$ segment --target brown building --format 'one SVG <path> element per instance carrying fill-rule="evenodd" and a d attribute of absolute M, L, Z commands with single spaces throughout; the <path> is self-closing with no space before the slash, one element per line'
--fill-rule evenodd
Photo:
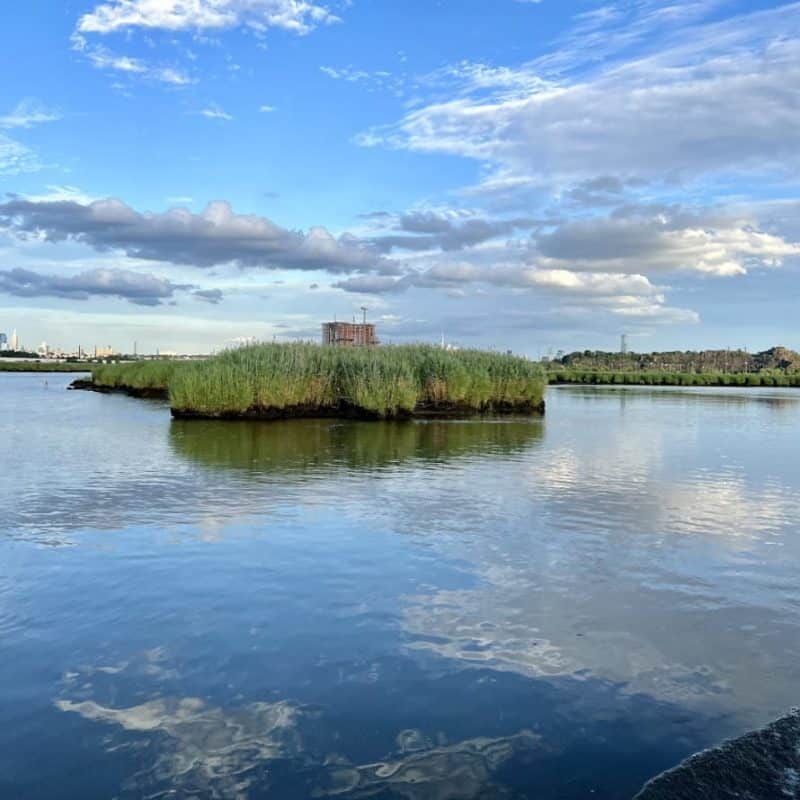
<path fill-rule="evenodd" d="M 322 324 L 322 345 L 352 346 L 359 345 L 377 345 L 378 341 L 375 331 L 375 325 L 367 323 L 329 322 Z"/>

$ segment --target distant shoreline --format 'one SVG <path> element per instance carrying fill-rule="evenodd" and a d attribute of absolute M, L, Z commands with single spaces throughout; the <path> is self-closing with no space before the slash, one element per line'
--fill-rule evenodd
<path fill-rule="evenodd" d="M 63 362 L 56 362 L 52 363 L 42 362 L 34 362 L 12 361 L 5 362 L 0 358 L 0 372 L 43 373 L 66 373 L 91 372 L 93 365 L 85 363 Z"/>
<path fill-rule="evenodd" d="M 548 386 L 568 385 L 599 386 L 681 387 L 752 388 L 800 388 L 800 372 L 790 372 L 723 373 L 635 372 L 577 371 L 558 370 L 548 372 Z"/>

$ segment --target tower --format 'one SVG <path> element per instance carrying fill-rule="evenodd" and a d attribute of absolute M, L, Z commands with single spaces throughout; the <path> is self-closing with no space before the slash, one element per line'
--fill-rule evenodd
<path fill-rule="evenodd" d="M 622 355 L 626 355 L 628 352 L 628 347 L 627 334 L 622 333 L 621 337 L 620 352 Z"/>

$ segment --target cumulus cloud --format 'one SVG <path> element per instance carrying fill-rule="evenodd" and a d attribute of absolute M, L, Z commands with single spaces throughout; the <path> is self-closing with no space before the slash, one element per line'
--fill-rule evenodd
<path fill-rule="evenodd" d="M 187 0 L 109 0 L 98 5 L 79 19 L 76 30 L 81 34 L 107 34 L 133 29 L 159 29 L 171 31 L 187 31 L 222 30 L 245 26 L 260 32 L 270 28 L 279 28 L 299 34 L 308 33 L 319 25 L 337 21 L 337 17 L 324 6 L 307 0 Z"/>
<path fill-rule="evenodd" d="M 20 297 L 50 297 L 85 301 L 92 297 L 110 297 L 121 298 L 137 305 L 155 306 L 172 299 L 176 291 L 190 289 L 189 285 L 177 284 L 156 276 L 127 270 L 97 268 L 71 276 L 44 274 L 21 268 L 0 271 L 0 292 Z M 218 302 L 221 297 L 219 290 L 194 292 L 213 302 Z"/>
<path fill-rule="evenodd" d="M 242 267 L 280 268 L 302 270 L 322 270 L 334 273 L 365 272 L 397 272 L 397 265 L 381 257 L 354 238 L 346 235 L 335 237 L 323 227 L 312 227 L 307 233 L 285 229 L 265 217 L 235 214 L 227 202 L 213 201 L 199 214 L 179 207 L 160 213 L 140 213 L 117 199 L 98 200 L 88 204 L 72 201 L 38 202 L 14 197 L 0 204 L 0 223 L 20 237 L 38 236 L 49 242 L 72 240 L 86 244 L 99 251 L 120 250 L 130 257 L 203 267 L 232 263 Z"/>
<path fill-rule="evenodd" d="M 608 216 L 567 222 L 552 231 L 539 234 L 535 239 L 541 267 L 558 268 L 566 266 L 572 270 L 657 273 L 687 271 L 716 276 L 743 275 L 750 266 L 779 266 L 784 258 L 800 255 L 800 245 L 758 229 L 753 219 L 739 219 L 721 214 L 691 212 L 675 207 L 623 207 Z"/>
<path fill-rule="evenodd" d="M 507 265 L 483 267 L 464 261 L 438 263 L 427 269 L 411 271 L 400 277 L 369 275 L 339 281 L 333 286 L 350 292 L 382 294 L 403 292 L 413 287 L 448 289 L 457 289 L 466 285 L 480 283 L 502 288 L 552 290 L 565 296 L 569 295 L 605 298 L 620 298 L 643 297 L 660 302 L 664 302 L 663 289 L 655 285 L 644 275 L 616 273 L 584 273 L 561 269 L 541 269 L 534 266 L 518 265 Z"/>

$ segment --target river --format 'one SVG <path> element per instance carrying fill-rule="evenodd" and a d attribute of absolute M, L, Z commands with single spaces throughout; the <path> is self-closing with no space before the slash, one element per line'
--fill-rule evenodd
<path fill-rule="evenodd" d="M 699 749 L 769 722 L 800 701 L 800 390 L 551 387 L 546 418 L 392 423 L 293 421 L 271 423 L 172 421 L 164 403 L 65 390 L 72 375 L 0 374 L 0 509 L 0 797 L 17 800 L 139 798 L 405 798 L 410 800 L 631 798 L 645 781 Z"/>

